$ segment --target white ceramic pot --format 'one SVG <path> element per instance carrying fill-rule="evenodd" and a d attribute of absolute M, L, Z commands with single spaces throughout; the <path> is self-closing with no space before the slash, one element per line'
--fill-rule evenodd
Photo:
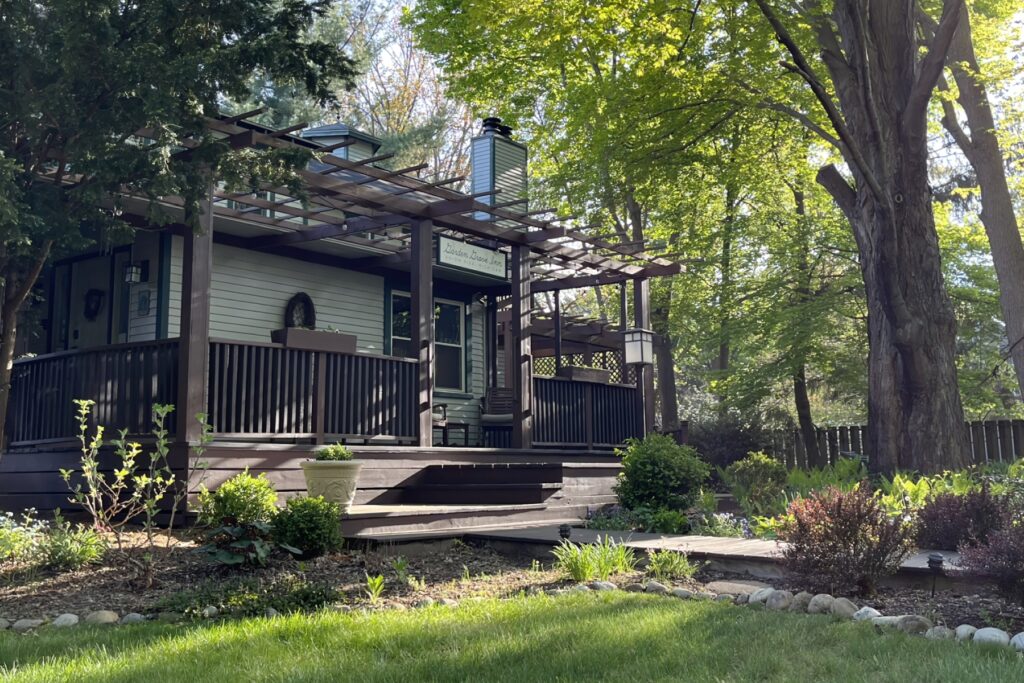
<path fill-rule="evenodd" d="M 323 496 L 325 500 L 339 504 L 343 512 L 348 512 L 353 502 L 357 486 L 358 474 L 362 466 L 362 461 L 351 460 L 347 461 L 306 461 L 301 463 L 306 481 L 308 495 L 312 497 Z"/>

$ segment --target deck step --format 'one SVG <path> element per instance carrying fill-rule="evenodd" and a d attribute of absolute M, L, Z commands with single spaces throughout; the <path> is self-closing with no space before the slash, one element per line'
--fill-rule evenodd
<path fill-rule="evenodd" d="M 435 464 L 425 467 L 415 483 L 430 485 L 457 484 L 518 484 L 561 483 L 563 479 L 563 465 L 559 463 L 479 463 Z"/>
<path fill-rule="evenodd" d="M 581 520 L 587 515 L 587 506 L 561 506 L 550 508 L 543 504 L 523 504 L 507 505 L 494 504 L 490 505 L 356 505 L 341 521 L 342 534 L 347 538 L 371 539 L 425 537 L 457 537 L 471 531 L 518 528 L 537 525 L 552 524 Z"/>
<path fill-rule="evenodd" d="M 405 490 L 403 494 L 403 502 L 414 504 L 519 504 L 542 503 L 563 487 L 562 482 L 538 482 L 536 483 L 470 483 L 418 484 Z"/>

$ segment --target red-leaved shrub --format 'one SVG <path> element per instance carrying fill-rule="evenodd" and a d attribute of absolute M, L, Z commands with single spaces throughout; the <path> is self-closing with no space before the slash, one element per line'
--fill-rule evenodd
<path fill-rule="evenodd" d="M 986 485 L 980 490 L 961 495 L 946 493 L 939 494 L 924 505 L 918 512 L 918 545 L 923 549 L 955 550 L 963 544 L 974 545 L 986 542 L 990 533 L 1003 526 L 1003 508 L 1001 500 L 991 495 Z"/>
<path fill-rule="evenodd" d="M 835 593 L 851 588 L 865 595 L 873 592 L 880 578 L 895 573 L 903 560 L 914 548 L 914 526 L 902 519 L 891 519 L 867 490 L 859 489 L 849 492 L 828 488 L 792 502 L 788 509 L 790 520 L 783 530 L 782 539 L 788 544 L 782 553 L 788 569 L 802 578 L 810 587 Z"/>
<path fill-rule="evenodd" d="M 960 556 L 960 568 L 963 573 L 975 578 L 991 581 L 1006 597 L 1024 604 L 1024 510 L 1013 508 L 1005 514 L 1004 528 L 992 531 L 988 536 L 987 543 L 975 545 L 964 545 L 959 548 Z"/>

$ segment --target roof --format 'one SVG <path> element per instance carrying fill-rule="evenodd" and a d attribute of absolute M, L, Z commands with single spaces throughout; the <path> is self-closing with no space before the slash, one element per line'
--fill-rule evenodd
<path fill-rule="evenodd" d="M 316 140 L 320 138 L 349 137 L 364 141 L 372 145 L 376 151 L 383 144 L 381 139 L 339 122 L 305 129 L 301 132 L 300 136 L 305 139 Z"/>

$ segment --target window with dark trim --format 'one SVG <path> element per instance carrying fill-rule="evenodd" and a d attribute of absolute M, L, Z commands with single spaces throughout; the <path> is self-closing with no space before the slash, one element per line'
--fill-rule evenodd
<path fill-rule="evenodd" d="M 465 332 L 464 328 L 465 306 L 462 302 L 440 299 L 434 299 L 435 349 L 435 384 L 436 388 L 463 391 L 465 375 Z M 392 292 L 391 321 L 391 343 L 392 355 L 400 357 L 412 357 L 411 333 L 413 322 L 411 318 L 411 299 L 408 293 Z"/>

